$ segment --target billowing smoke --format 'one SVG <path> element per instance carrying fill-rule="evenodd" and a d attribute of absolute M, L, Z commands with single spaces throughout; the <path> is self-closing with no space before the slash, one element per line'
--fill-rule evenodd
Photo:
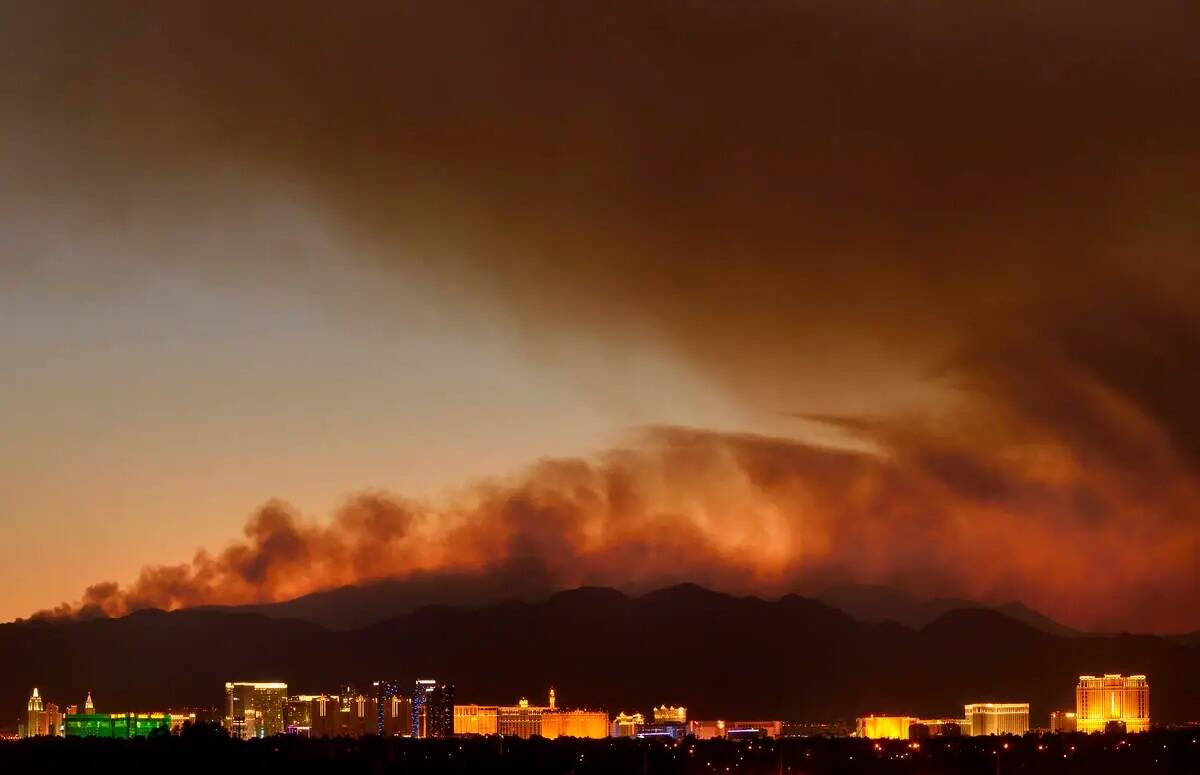
<path fill-rule="evenodd" d="M 687 579 L 735 591 L 772 594 L 849 581 L 891 584 L 927 595 L 966 595 L 985 600 L 1021 599 L 1075 625 L 1096 627 L 1128 626 L 1168 630 L 1192 626 L 1200 616 L 1195 590 L 1200 587 L 1200 523 L 1193 517 L 1198 485 L 1186 457 L 1129 397 L 1085 380 L 1067 387 L 1075 420 L 1059 433 L 1005 403 L 976 408 L 954 421 L 825 418 L 872 442 L 878 451 L 836 450 L 784 439 L 667 428 L 650 429 L 634 444 L 589 460 L 544 460 L 520 477 L 476 486 L 451 505 L 414 504 L 377 494 L 354 498 L 325 526 L 310 524 L 284 503 L 267 504 L 249 520 L 245 539 L 216 556 L 200 553 L 191 564 L 147 568 L 129 588 L 99 584 L 86 591 L 81 607 L 116 615 L 135 608 L 280 600 L 331 586 L 427 571 L 480 575 L 517 562 L 537 568 L 551 586 L 606 584 L 635 590 Z"/>
<path fill-rule="evenodd" d="M 1195 43 L 1200 4 L 1164 1 L 907 3 L 831 0 L 762 3 L 619 1 L 588 8 L 543 2 L 322 4 L 110 2 L 70 8 L 42 1 L 10 4 L 0 28 L 1 196 L 25 225 L 5 232 L 31 262 L 65 233 L 137 233 L 158 250 L 144 262 L 169 262 L 181 234 L 223 235 L 233 284 L 263 265 L 206 207 L 232 190 L 249 203 L 303 195 L 339 226 L 346 251 L 401 274 L 417 264 L 452 288 L 459 304 L 505 304 L 531 351 L 550 353 L 655 340 L 748 408 L 779 416 L 779 434 L 752 435 L 654 428 L 621 449 L 579 460 L 547 460 L 508 480 L 482 483 L 436 503 L 378 494 L 356 498 L 325 523 L 279 501 L 255 512 L 240 543 L 181 565 L 146 568 L 131 585 L 98 584 L 67 612 L 276 600 L 345 583 L 433 570 L 472 573 L 529 559 L 556 584 L 603 583 L 632 588 L 685 579 L 756 593 L 806 589 L 841 580 L 894 584 L 925 594 L 1022 600 L 1077 626 L 1183 629 L 1200 625 L 1200 261 L 1196 182 L 1200 177 L 1200 49 Z M 841 440 L 836 448 L 794 438 L 800 417 Z M 386 315 L 386 304 L 349 305 L 345 316 Z"/>

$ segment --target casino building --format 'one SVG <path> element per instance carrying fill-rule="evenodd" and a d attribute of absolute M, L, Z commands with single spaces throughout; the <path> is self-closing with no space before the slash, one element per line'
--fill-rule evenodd
<path fill-rule="evenodd" d="M 1144 732 L 1150 729 L 1149 686 L 1145 675 L 1106 674 L 1100 677 L 1088 675 L 1080 676 L 1076 690 L 1076 705 L 1075 720 L 1077 730 L 1081 732 L 1103 732 L 1111 724 L 1131 733 Z"/>

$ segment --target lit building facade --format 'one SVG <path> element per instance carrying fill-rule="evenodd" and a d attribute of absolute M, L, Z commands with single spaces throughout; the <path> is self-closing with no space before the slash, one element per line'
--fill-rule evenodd
<path fill-rule="evenodd" d="M 551 739 L 559 737 L 590 738 L 595 739 L 609 737 L 609 720 L 607 711 L 599 711 L 579 709 L 567 710 L 547 709 L 542 716 L 541 736 Z"/>
<path fill-rule="evenodd" d="M 873 716 L 859 717 L 856 722 L 856 737 L 872 739 L 909 739 L 909 726 L 919 723 L 919 719 L 915 717 L 903 716 Z"/>
<path fill-rule="evenodd" d="M 995 703 L 987 702 L 964 705 L 965 733 L 974 736 L 997 735 L 1025 735 L 1029 730 L 1029 703 Z"/>
<path fill-rule="evenodd" d="M 43 736 L 48 734 L 44 713 L 44 705 L 38 689 L 34 687 L 27 703 L 27 710 L 26 721 L 23 727 L 23 737 L 29 737 Z"/>
<path fill-rule="evenodd" d="M 781 736 L 784 724 L 781 720 L 734 720 L 726 723 L 725 732 L 727 737 L 764 737 L 777 738 Z"/>
<path fill-rule="evenodd" d="M 705 740 L 709 739 L 724 738 L 725 736 L 726 723 L 722 720 L 714 720 L 710 721 L 698 720 L 693 720 L 688 722 L 687 727 L 689 733 L 698 739 Z"/>
<path fill-rule="evenodd" d="M 1080 676 L 1076 691 L 1076 725 L 1079 732 L 1102 732 L 1111 721 L 1123 724 L 1126 731 L 1132 733 L 1149 731 L 1150 725 L 1149 686 L 1145 675 L 1106 674 L 1100 677 L 1087 675 Z"/>
<path fill-rule="evenodd" d="M 169 733 L 172 727 L 172 715 L 165 713 L 91 713 L 89 714 L 68 714 L 65 719 L 65 736 L 70 737 L 94 737 L 116 739 L 129 739 L 137 737 L 146 737 L 158 731 Z"/>
<path fill-rule="evenodd" d="M 309 733 L 311 737 L 345 737 L 356 738 L 378 734 L 377 725 L 378 713 L 375 699 L 359 693 L 353 694 L 346 693 L 340 696 L 318 695 L 310 701 L 309 719 L 311 723 Z"/>
<path fill-rule="evenodd" d="M 291 735 L 309 736 L 311 732 L 313 701 L 318 699 L 321 695 L 291 695 L 284 702 L 284 723 L 285 733 Z"/>
<path fill-rule="evenodd" d="M 380 707 L 380 711 L 383 717 L 383 735 L 389 737 L 407 737 L 412 735 L 412 703 L 409 696 L 402 694 L 396 694 L 387 698 Z"/>
<path fill-rule="evenodd" d="M 404 701 L 408 699 L 402 691 L 400 682 L 396 680 L 380 680 L 373 683 L 377 712 L 377 733 L 384 736 L 394 736 L 410 732 L 398 730 L 397 721 L 402 718 L 411 719 L 411 706 L 406 707 L 408 712 L 403 716 L 396 715 L 406 710 Z"/>
<path fill-rule="evenodd" d="M 686 724 L 687 720 L 687 709 L 683 706 L 671 706 L 664 705 L 653 708 L 653 714 L 654 722 L 658 724 L 673 723 Z"/>
<path fill-rule="evenodd" d="M 1076 712 L 1058 710 L 1060 711 L 1053 711 L 1050 715 L 1050 729 L 1051 733 L 1071 733 L 1077 731 Z"/>
<path fill-rule="evenodd" d="M 454 731 L 454 685 L 440 683 L 431 679 L 416 680 L 411 704 L 412 714 L 412 736 L 418 738 L 435 738 L 452 736 Z"/>
<path fill-rule="evenodd" d="M 35 686 L 27 703 L 27 711 L 23 721 L 19 725 L 19 737 L 57 736 L 61 737 L 64 733 L 64 715 L 57 704 L 43 701 L 38 690 Z"/>
<path fill-rule="evenodd" d="M 242 739 L 269 737 L 285 732 L 284 707 L 287 700 L 287 684 L 280 682 L 226 682 L 225 687 L 225 726 L 232 736 Z"/>
<path fill-rule="evenodd" d="M 498 706 L 470 705 L 454 705 L 454 735 L 491 735 L 498 734 Z"/>
<path fill-rule="evenodd" d="M 522 738 L 527 738 L 543 735 L 542 718 L 547 708 L 539 706 L 531 706 L 527 699 L 522 698 L 516 706 L 499 706 L 497 720 L 498 734 L 505 736 L 514 736 Z"/>
<path fill-rule="evenodd" d="M 632 737 L 640 733 L 645 725 L 645 716 L 641 713 L 627 714 L 623 712 L 619 712 L 612 722 L 611 729 L 611 735 L 614 737 Z"/>

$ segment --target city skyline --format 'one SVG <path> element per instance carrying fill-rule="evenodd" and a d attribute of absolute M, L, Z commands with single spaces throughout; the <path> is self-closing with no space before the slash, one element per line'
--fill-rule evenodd
<path fill-rule="evenodd" d="M 284 735 L 310 737 L 408 737 L 420 739 L 471 736 L 531 737 L 712 739 L 716 738 L 808 736 L 852 736 L 873 740 L 923 740 L 932 737 L 1007 737 L 1040 734 L 1102 733 L 1137 734 L 1152 730 L 1147 676 L 1107 673 L 1101 678 L 1081 674 L 1077 683 L 1075 711 L 1050 711 L 1046 725 L 1031 726 L 1029 702 L 966 702 L 961 717 L 924 719 L 916 716 L 869 715 L 857 718 L 853 726 L 831 719 L 799 721 L 771 720 L 691 719 L 685 705 L 655 704 L 650 715 L 581 707 L 559 707 L 556 687 L 548 687 L 546 705 L 532 704 L 525 696 L 510 705 L 455 704 L 453 684 L 428 678 L 415 680 L 406 696 L 395 681 L 372 681 L 372 693 L 364 693 L 345 683 L 336 693 L 290 694 L 288 684 L 278 681 L 226 682 L 224 710 L 98 713 L 89 690 L 82 715 L 78 705 L 60 706 L 42 699 L 37 686 L 32 691 L 18 737 L 144 737 L 161 731 L 179 735 L 189 724 L 218 723 L 232 739 L 249 740 Z M 384 700 L 392 701 L 392 709 L 376 715 Z"/>

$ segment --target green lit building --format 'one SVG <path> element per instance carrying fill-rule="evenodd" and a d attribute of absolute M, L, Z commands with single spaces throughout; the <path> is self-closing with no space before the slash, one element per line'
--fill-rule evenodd
<path fill-rule="evenodd" d="M 69 737 L 95 737 L 125 739 L 137 737 L 145 737 L 159 729 L 170 731 L 172 720 L 168 714 L 144 714 L 130 713 L 100 714 L 91 714 L 70 714 L 65 717 L 65 734 Z"/>

